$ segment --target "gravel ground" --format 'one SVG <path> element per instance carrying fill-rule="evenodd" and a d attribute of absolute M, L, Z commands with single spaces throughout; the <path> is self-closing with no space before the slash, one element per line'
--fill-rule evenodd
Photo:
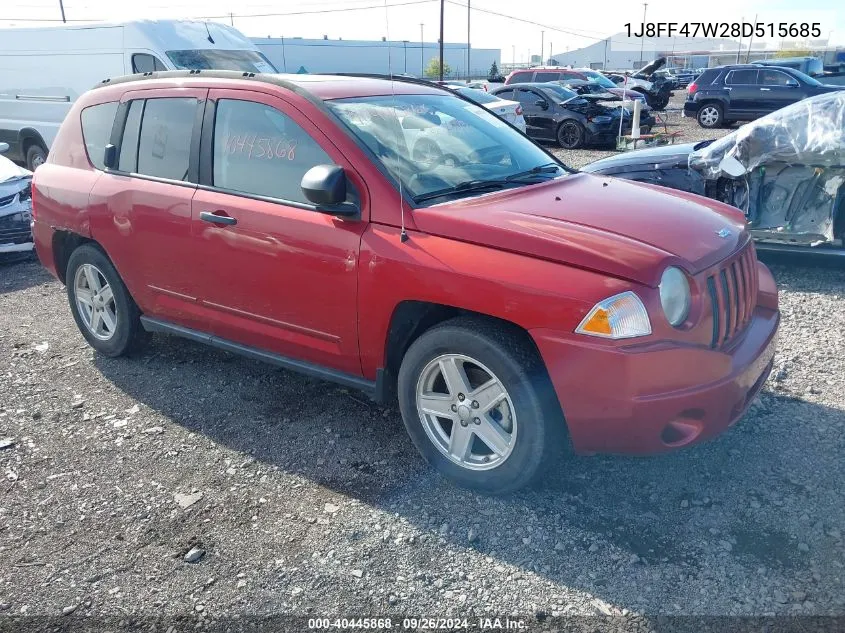
<path fill-rule="evenodd" d="M 713 442 L 654 458 L 571 457 L 547 474 L 545 485 L 506 498 L 486 498 L 455 488 L 436 476 L 414 452 L 395 407 L 376 406 L 357 393 L 176 339 L 158 336 L 133 359 L 105 359 L 88 348 L 72 321 L 63 288 L 33 261 L 0 268 L 0 611 L 8 614 L 98 616 L 199 614 L 209 618 L 272 613 L 305 615 L 610 614 L 845 614 L 845 460 L 845 278 L 842 268 L 810 266 L 795 259 L 772 262 L 781 292 L 783 320 L 775 372 L 744 420 Z"/>
<path fill-rule="evenodd" d="M 682 134 L 677 142 L 681 143 L 692 142 L 721 137 L 736 129 L 737 124 L 724 128 L 708 130 L 699 126 L 695 119 L 681 116 L 684 102 L 686 98 L 686 90 L 676 90 L 667 107 L 661 114 L 665 119 L 667 131 L 680 131 Z M 554 153 L 566 164 L 579 169 L 590 162 L 618 153 L 614 150 L 594 147 L 580 150 L 565 150 L 549 145 Z"/>

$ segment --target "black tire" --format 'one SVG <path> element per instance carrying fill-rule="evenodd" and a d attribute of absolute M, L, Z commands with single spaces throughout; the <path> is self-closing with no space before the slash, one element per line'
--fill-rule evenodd
<path fill-rule="evenodd" d="M 696 116 L 698 124 L 702 127 L 708 129 L 716 128 L 722 125 L 723 121 L 723 109 L 721 104 L 710 102 L 700 106 Z"/>
<path fill-rule="evenodd" d="M 476 318 L 460 317 L 443 323 L 427 331 L 412 344 L 403 358 L 398 377 L 398 396 L 404 424 L 418 451 L 437 471 L 458 485 L 489 494 L 504 494 L 526 486 L 546 470 L 562 446 L 565 435 L 562 414 L 541 359 L 531 345 L 510 329 Z M 417 408 L 417 387 L 430 363 L 443 354 L 461 354 L 482 363 L 502 384 L 513 405 L 516 435 L 511 452 L 500 465 L 488 470 L 472 470 L 449 459 L 427 434 L 422 415 Z"/>
<path fill-rule="evenodd" d="M 35 171 L 38 166 L 46 161 L 47 157 L 47 150 L 37 143 L 33 143 L 27 148 L 25 158 L 26 167 L 31 171 Z"/>
<path fill-rule="evenodd" d="M 73 251 L 69 259 L 66 274 L 67 292 L 72 314 L 81 333 L 91 347 L 107 357 L 118 357 L 135 350 L 146 340 L 147 336 L 140 323 L 140 312 L 110 260 L 98 246 L 91 244 L 84 244 Z M 102 275 L 108 283 L 113 293 L 116 319 L 116 324 L 113 332 L 108 340 L 99 339 L 92 333 L 82 317 L 76 298 L 75 282 L 78 270 L 85 264 L 93 265 Z"/>
<path fill-rule="evenodd" d="M 576 121 L 569 119 L 564 121 L 559 125 L 556 136 L 559 146 L 564 149 L 577 149 L 583 146 L 585 138 L 585 131 L 582 125 Z"/>

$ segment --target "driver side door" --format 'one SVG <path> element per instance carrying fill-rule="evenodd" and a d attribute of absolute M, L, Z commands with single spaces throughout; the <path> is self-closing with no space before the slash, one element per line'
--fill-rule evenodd
<path fill-rule="evenodd" d="M 526 88 L 517 88 L 515 98 L 521 104 L 526 124 L 526 133 L 530 138 L 551 140 L 555 139 L 554 132 L 554 123 L 550 103 L 539 92 Z M 537 105 L 542 102 L 547 106 Z"/>
<path fill-rule="evenodd" d="M 195 252 L 199 303 L 212 323 L 212 334 L 228 341 L 360 376 L 357 328 L 357 284 L 360 241 L 369 217 L 368 196 L 363 180 L 334 144 L 304 113 L 278 96 L 244 90 L 210 90 L 203 123 L 199 186 L 192 202 L 192 238 Z M 340 165 L 347 175 L 347 199 L 360 206 L 360 218 L 344 218 L 320 212 L 305 198 L 299 183 L 308 169 L 321 164 Z"/>

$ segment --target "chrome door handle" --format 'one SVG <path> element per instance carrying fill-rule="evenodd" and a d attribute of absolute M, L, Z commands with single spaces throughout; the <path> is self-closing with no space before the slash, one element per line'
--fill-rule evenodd
<path fill-rule="evenodd" d="M 218 215 L 214 212 L 204 211 L 200 213 L 200 219 L 204 221 L 216 224 L 229 225 L 233 225 L 237 224 L 237 219 L 226 215 Z"/>

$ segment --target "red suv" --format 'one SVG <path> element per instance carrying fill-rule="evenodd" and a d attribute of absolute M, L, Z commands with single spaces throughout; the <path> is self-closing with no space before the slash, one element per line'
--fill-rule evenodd
<path fill-rule="evenodd" d="M 34 174 L 34 235 L 40 261 L 67 286 L 71 313 L 89 345 L 108 357 L 124 354 L 142 340 L 142 331 L 174 334 L 362 390 L 383 402 L 397 396 L 405 425 L 418 450 L 443 473 L 460 484 L 491 492 L 516 489 L 546 471 L 541 466 L 568 438 L 578 452 L 654 453 L 688 445 L 723 431 L 741 416 L 769 374 L 779 314 L 774 279 L 756 258 L 741 212 L 715 201 L 647 185 L 575 173 L 495 115 L 456 94 L 429 84 L 358 77 L 250 75 L 230 72 L 163 72 L 112 80 L 80 97 L 63 123 L 47 162 Z"/>

